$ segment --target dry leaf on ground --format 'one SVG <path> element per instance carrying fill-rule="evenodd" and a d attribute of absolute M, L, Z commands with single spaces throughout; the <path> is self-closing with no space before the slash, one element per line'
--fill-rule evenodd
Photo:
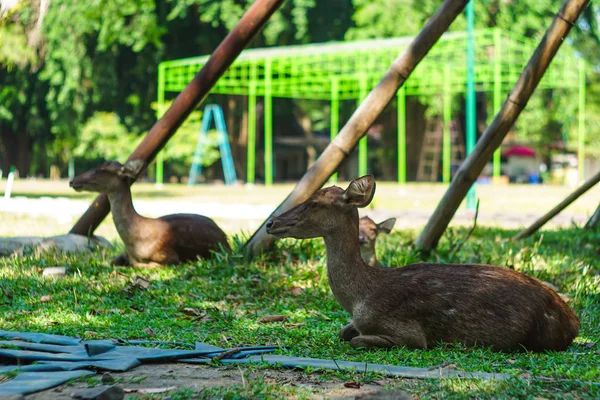
<path fill-rule="evenodd" d="M 295 296 L 298 296 L 303 294 L 304 290 L 303 288 L 297 286 L 293 286 L 289 289 L 291 294 Z"/>
<path fill-rule="evenodd" d="M 122 390 L 126 393 L 148 394 L 164 393 L 165 392 L 176 389 L 178 387 L 174 386 L 170 386 L 172 387 L 160 388 L 125 388 Z"/>
<path fill-rule="evenodd" d="M 257 322 L 263 323 L 282 322 L 287 320 L 287 317 L 283 315 L 267 315 L 260 317 Z"/>
<path fill-rule="evenodd" d="M 143 333 L 144 332 L 152 336 L 156 334 L 155 333 L 152 329 L 148 327 L 148 328 L 143 329 Z"/>

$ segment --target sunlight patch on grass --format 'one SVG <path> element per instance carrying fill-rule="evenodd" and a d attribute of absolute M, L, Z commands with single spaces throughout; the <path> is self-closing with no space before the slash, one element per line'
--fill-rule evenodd
<path fill-rule="evenodd" d="M 116 268 L 108 264 L 119 249 L 90 254 L 68 255 L 55 253 L 0 259 L 0 302 L 4 312 L 0 314 L 0 327 L 7 330 L 26 330 L 94 338 L 148 339 L 192 343 L 199 341 L 229 347 L 248 345 L 281 345 L 289 348 L 279 350 L 279 354 L 419 367 L 430 367 L 452 364 L 459 370 L 504 373 L 517 377 L 505 382 L 442 380 L 432 381 L 392 380 L 391 387 L 398 387 L 426 398 L 465 398 L 480 397 L 509 398 L 570 396 L 588 398 L 600 397 L 600 388 L 588 382 L 600 382 L 600 270 L 599 253 L 600 233 L 573 229 L 554 231 L 520 242 L 507 241 L 515 232 L 496 229 L 478 228 L 472 237 L 458 252 L 454 252 L 456 244 L 466 233 L 463 229 L 450 230 L 442 239 L 436 252 L 425 258 L 413 249 L 415 231 L 394 232 L 378 242 L 378 255 L 383 264 L 402 265 L 418 261 L 487 263 L 512 268 L 556 285 L 562 293 L 570 297 L 570 304 L 580 317 L 582 325 L 579 337 L 566 352 L 537 354 L 519 353 L 499 353 L 483 348 L 465 348 L 457 344 L 444 344 L 426 351 L 413 351 L 403 348 L 367 351 L 354 349 L 338 339 L 339 330 L 347 323 L 350 316 L 336 303 L 327 283 L 324 246 L 321 239 L 302 241 L 285 240 L 277 243 L 273 250 L 244 265 L 239 255 L 219 254 L 213 258 L 183 265 L 154 269 Z M 296 393 L 289 387 L 278 388 L 274 383 L 257 381 L 244 388 L 215 389 L 215 393 Z M 67 266 L 67 277 L 60 279 L 42 277 L 43 267 Z M 286 322 L 259 323 L 261 315 L 286 315 Z M 132 286 L 137 275 L 151 282 L 147 289 Z M 541 382 L 530 379 L 538 374 L 558 381 Z M 374 378 L 358 374 L 347 377 L 366 380 Z M 239 246 L 243 240 L 234 236 L 231 241 Z M 330 372 L 319 372 L 324 380 Z"/>

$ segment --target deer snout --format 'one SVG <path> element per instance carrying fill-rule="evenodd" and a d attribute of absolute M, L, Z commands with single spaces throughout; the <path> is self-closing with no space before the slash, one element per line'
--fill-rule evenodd
<path fill-rule="evenodd" d="M 281 230 L 282 226 L 281 222 L 273 219 L 271 219 L 265 225 L 267 233 L 275 235 L 279 231 Z"/>
<path fill-rule="evenodd" d="M 83 188 L 83 184 L 81 182 L 77 182 L 75 177 L 69 181 L 69 186 L 77 191 L 82 189 Z"/>
<path fill-rule="evenodd" d="M 265 227 L 267 233 L 275 236 L 282 237 L 295 225 L 295 221 L 290 221 L 286 219 L 277 218 L 273 218 L 266 223 Z"/>
<path fill-rule="evenodd" d="M 359 243 L 360 245 L 364 245 L 368 243 L 368 242 L 367 238 L 363 235 L 359 235 Z"/>

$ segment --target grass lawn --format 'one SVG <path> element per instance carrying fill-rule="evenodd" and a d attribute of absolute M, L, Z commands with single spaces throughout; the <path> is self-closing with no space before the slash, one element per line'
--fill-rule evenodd
<path fill-rule="evenodd" d="M 386 388 L 401 388 L 420 398 L 600 398 L 600 233 L 586 232 L 576 228 L 551 231 L 519 243 L 504 240 L 516 232 L 479 227 L 462 248 L 452 256 L 457 243 L 465 235 L 466 229 L 451 230 L 441 241 L 438 251 L 427 259 L 442 262 L 488 263 L 513 268 L 553 284 L 570 298 L 569 302 L 581 319 L 580 335 L 567 352 L 542 354 L 496 353 L 484 348 L 468 349 L 448 344 L 425 351 L 412 351 L 402 348 L 371 351 L 357 350 L 338 340 L 338 332 L 350 317 L 335 301 L 327 283 L 324 246 L 321 239 L 309 241 L 282 240 L 272 252 L 246 265 L 238 255 L 217 254 L 211 260 L 159 269 L 114 268 L 107 263 L 119 250 L 83 255 L 49 254 L 0 259 L 0 328 L 7 330 L 23 330 L 80 336 L 84 338 L 138 338 L 185 342 L 201 341 L 227 347 L 274 344 L 289 347 L 280 354 L 420 367 L 433 367 L 447 364 L 459 370 L 506 373 L 515 377 L 507 381 L 386 379 Z M 259 367 L 240 367 L 247 377 L 245 384 L 204 390 L 182 389 L 168 394 L 173 398 L 239 398 L 308 397 L 321 394 L 316 388 L 281 384 L 261 378 L 262 373 L 252 374 Z M 422 260 L 410 247 L 417 233 L 403 230 L 380 239 L 378 254 L 383 265 L 403 265 Z M 375 374 L 358 372 L 310 371 L 310 375 L 323 382 L 356 381 L 367 384 L 383 379 Z M 56 280 L 42 277 L 43 267 L 67 265 L 67 277 Z M 152 282 L 148 289 L 125 290 L 137 274 Z M 282 314 L 289 318 L 285 322 L 262 324 L 258 320 L 262 315 Z M 99 384 L 99 375 L 87 381 L 90 385 Z M 162 393 L 145 398 L 162 398 Z M 234 246 L 242 240 L 235 236 Z M 533 377 L 551 378 L 539 381 Z"/>

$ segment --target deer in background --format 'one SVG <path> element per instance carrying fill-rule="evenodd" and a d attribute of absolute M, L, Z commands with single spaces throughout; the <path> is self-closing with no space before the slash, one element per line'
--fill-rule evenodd
<path fill-rule="evenodd" d="M 427 349 L 439 342 L 459 342 L 467 346 L 486 346 L 498 351 L 515 351 L 525 349 L 538 352 L 549 350 L 565 350 L 579 333 L 579 320 L 575 314 L 556 292 L 530 277 L 511 269 L 487 265 L 418 263 L 399 268 L 371 267 L 360 256 L 358 207 L 366 207 L 371 201 L 375 191 L 375 179 L 369 175 L 351 182 L 346 190 L 334 186 L 319 190 L 306 201 L 266 222 L 267 232 L 279 238 L 289 237 L 299 239 L 324 237 L 327 256 L 327 274 L 332 293 L 343 308 L 351 314 L 353 321 L 341 330 L 340 337 L 356 348 L 404 346 L 411 348 Z"/>
<path fill-rule="evenodd" d="M 230 250 L 226 235 L 211 218 L 195 214 L 172 214 L 155 219 L 143 217 L 137 213 L 133 206 L 130 186 L 145 167 L 143 160 L 132 160 L 123 165 L 117 162 L 106 162 L 98 167 L 76 177 L 70 181 L 70 186 L 77 191 L 88 191 L 106 193 L 109 199 L 114 222 L 119 235 L 125 244 L 125 252 L 113 260 L 113 265 L 130 265 L 144 267 L 151 267 L 183 263 L 209 257 L 212 251 L 217 251 L 221 247 Z"/>
<path fill-rule="evenodd" d="M 371 266 L 381 266 L 376 256 L 375 246 L 378 235 L 382 233 L 389 234 L 391 231 L 396 221 L 396 218 L 391 218 L 377 224 L 369 217 L 366 216 L 359 219 L 359 240 L 361 256 L 365 262 Z"/>

